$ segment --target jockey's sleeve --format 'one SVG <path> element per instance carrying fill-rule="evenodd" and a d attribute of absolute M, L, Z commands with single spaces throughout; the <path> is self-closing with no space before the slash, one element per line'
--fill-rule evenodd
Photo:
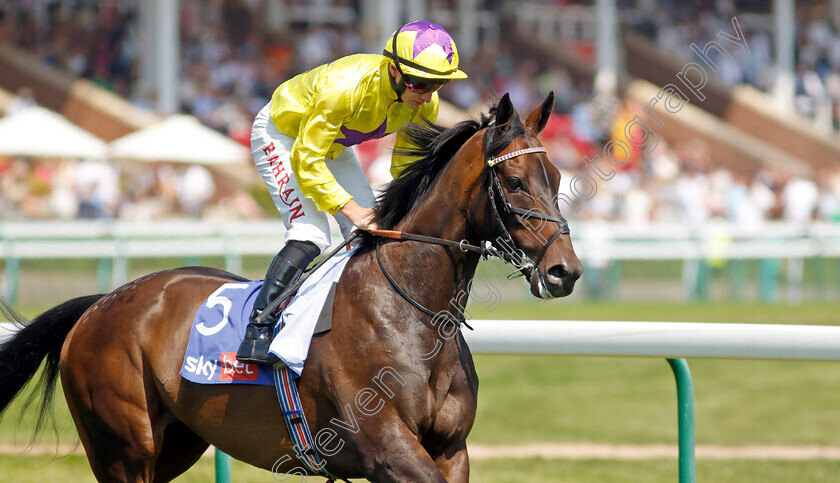
<path fill-rule="evenodd" d="M 319 210 L 334 214 L 348 202 L 352 200 L 352 196 L 338 184 L 335 178 L 326 165 L 325 158 L 350 110 L 349 91 L 338 89 L 334 89 L 316 93 L 301 120 L 300 129 L 292 149 L 290 161 L 301 191 L 306 197 L 311 199 Z"/>
<path fill-rule="evenodd" d="M 432 122 L 436 121 L 439 110 L 439 101 L 438 92 L 433 93 L 431 101 L 422 105 L 417 110 L 413 112 L 410 121 L 413 122 L 421 122 L 426 119 Z M 392 176 L 396 179 L 408 165 L 417 160 L 415 157 L 393 154 L 390 171 Z M 394 148 L 395 153 L 404 148 L 411 147 L 406 139 L 404 134 L 400 129 L 395 136 L 397 136 Z"/>

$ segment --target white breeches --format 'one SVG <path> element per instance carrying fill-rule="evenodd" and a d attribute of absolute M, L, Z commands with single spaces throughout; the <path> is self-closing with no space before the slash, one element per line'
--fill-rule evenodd
<path fill-rule="evenodd" d="M 302 194 L 290 163 L 291 152 L 295 139 L 280 133 L 269 118 L 270 102 L 258 114 L 252 127 L 251 140 L 252 157 L 257 169 L 266 185 L 287 229 L 285 240 L 309 241 L 317 245 L 322 252 L 330 245 L 330 229 L 327 213 L 318 210 L 312 201 Z M 363 207 L 370 208 L 374 205 L 375 197 L 363 170 L 359 164 L 352 148 L 345 148 L 337 158 L 326 160 L 328 168 L 340 186 L 353 196 L 355 201 Z M 347 218 L 339 214 L 335 216 L 344 237 L 349 234 L 353 226 Z"/>

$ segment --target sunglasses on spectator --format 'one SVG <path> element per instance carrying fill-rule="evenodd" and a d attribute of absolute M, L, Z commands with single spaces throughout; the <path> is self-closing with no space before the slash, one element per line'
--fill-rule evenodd
<path fill-rule="evenodd" d="M 404 75 L 404 80 L 407 88 L 416 93 L 423 94 L 434 92 L 444 85 L 450 82 L 449 80 L 429 79 L 424 79 L 408 75 Z"/>

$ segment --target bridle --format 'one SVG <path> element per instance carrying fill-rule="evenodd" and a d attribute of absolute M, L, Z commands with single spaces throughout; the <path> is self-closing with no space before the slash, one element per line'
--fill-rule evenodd
<path fill-rule="evenodd" d="M 535 211 L 515 207 L 508 201 L 500 182 L 496 166 L 505 161 L 522 155 L 536 153 L 548 153 L 544 147 L 532 147 L 519 150 L 497 157 L 491 157 L 488 150 L 496 126 L 494 122 L 488 126 L 484 139 L 484 157 L 486 161 L 486 173 L 487 181 L 478 197 L 473 215 L 474 221 L 485 191 L 489 200 L 496 232 L 501 234 L 495 238 L 507 247 L 516 249 L 519 255 L 524 262 L 522 267 L 517 267 L 519 275 L 529 277 L 543 259 L 548 249 L 560 235 L 570 233 L 568 223 L 562 215 L 552 216 Z M 521 249 L 517 249 L 515 243 L 503 220 L 511 215 L 517 216 L 525 220 L 534 218 L 543 221 L 549 221 L 557 223 L 558 229 L 550 239 L 545 243 L 537 257 L 532 260 Z"/>
<path fill-rule="evenodd" d="M 542 260 L 550 247 L 560 235 L 570 233 L 567 220 L 558 212 L 556 216 L 516 207 L 509 203 L 499 180 L 496 166 L 503 162 L 525 154 L 548 153 L 544 147 L 531 147 L 515 151 L 496 157 L 490 156 L 489 149 L 496 125 L 492 122 L 487 128 L 484 138 L 483 150 L 486 178 L 476 202 L 472 217 L 474 222 L 486 192 L 494 225 L 494 240 L 484 240 L 478 246 L 470 244 L 465 239 L 459 242 L 430 236 L 387 230 L 368 230 L 372 235 L 384 238 L 415 241 L 457 248 L 463 252 L 477 253 L 485 260 L 490 257 L 500 258 L 514 265 L 517 269 L 509 278 L 525 275 L 528 279 Z M 557 223 L 558 229 L 544 245 L 536 258 L 532 259 L 522 250 L 518 248 L 503 220 L 512 215 L 524 220 L 535 219 Z M 377 242 L 375 248 L 377 261 L 383 273 L 396 292 L 417 309 L 434 318 L 441 315 L 425 307 L 405 292 L 387 271 L 381 259 L 380 250 L 381 243 Z M 458 326 L 465 325 L 471 329 L 462 315 L 456 319 L 446 317 Z M 541 293 L 548 293 L 541 274 L 537 271 Z M 519 223 L 527 227 L 521 220 Z"/>

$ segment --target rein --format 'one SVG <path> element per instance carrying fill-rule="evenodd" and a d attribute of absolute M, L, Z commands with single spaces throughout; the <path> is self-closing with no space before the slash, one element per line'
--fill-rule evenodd
<path fill-rule="evenodd" d="M 562 215 L 553 216 L 512 206 L 507 200 L 497 175 L 495 167 L 502 162 L 522 155 L 534 153 L 548 153 L 544 147 L 532 147 L 519 150 L 497 157 L 489 156 L 488 150 L 496 123 L 489 125 L 484 138 L 484 157 L 486 161 L 487 183 L 483 185 L 477 200 L 473 216 L 474 220 L 485 192 L 487 193 L 493 215 L 493 220 L 503 248 L 499 249 L 489 240 L 482 241 L 480 246 L 469 244 L 466 240 L 456 241 L 430 236 L 391 230 L 367 230 L 373 236 L 401 241 L 413 241 L 438 245 L 478 254 L 485 260 L 490 257 L 500 258 L 517 267 L 517 276 L 530 276 L 542 260 L 548 249 L 560 235 L 570 233 L 568 223 Z M 550 239 L 546 242 L 535 260 L 527 256 L 523 250 L 518 249 L 502 218 L 511 214 L 526 219 L 534 218 L 544 221 L 550 221 L 558 224 L 558 229 Z M 383 273 L 396 292 L 413 306 L 422 312 L 433 317 L 437 317 L 441 314 L 430 310 L 409 296 L 390 275 L 383 264 L 380 253 L 380 242 L 375 249 L 378 264 Z M 463 325 L 472 330 L 461 313 L 461 318 L 446 317 L 447 321 L 452 321 L 459 327 Z"/>
<path fill-rule="evenodd" d="M 487 241 L 481 246 L 469 244 L 465 239 L 458 242 L 451 240 L 441 238 L 398 231 L 390 230 L 371 229 L 366 231 L 375 236 L 400 241 L 413 241 L 444 246 L 452 248 L 456 248 L 463 252 L 470 252 L 479 254 L 484 259 L 491 257 L 501 258 L 510 263 L 515 263 L 523 257 L 514 255 L 502 250 L 497 249 L 491 242 Z"/>
<path fill-rule="evenodd" d="M 391 276 L 385 268 L 380 255 L 380 246 L 378 243 L 375 248 L 376 257 L 380 268 L 388 281 L 399 295 L 420 311 L 435 318 L 439 317 L 440 313 L 430 310 L 415 300 L 401 288 L 397 282 Z M 462 313 L 460 318 L 444 317 L 444 319 L 451 322 L 459 328 L 463 325 L 472 330 L 474 329 L 466 322 L 465 318 Z"/>

